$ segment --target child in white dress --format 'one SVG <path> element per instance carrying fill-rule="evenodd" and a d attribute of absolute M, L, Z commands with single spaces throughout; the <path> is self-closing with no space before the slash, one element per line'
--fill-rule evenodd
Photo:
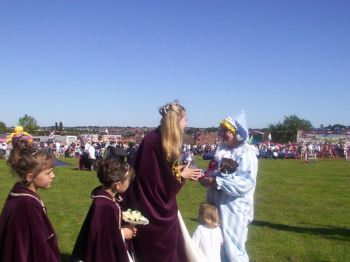
<path fill-rule="evenodd" d="M 198 219 L 199 224 L 194 233 L 192 237 L 194 242 L 207 258 L 207 261 L 214 262 L 221 262 L 220 253 L 221 247 L 223 243 L 223 239 L 221 230 L 219 224 L 219 215 L 218 211 L 216 207 L 212 205 L 207 203 L 203 203 L 200 207 Z"/>

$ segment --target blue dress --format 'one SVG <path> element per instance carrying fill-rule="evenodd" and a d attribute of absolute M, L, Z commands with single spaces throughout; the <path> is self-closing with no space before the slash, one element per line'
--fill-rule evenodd
<path fill-rule="evenodd" d="M 245 142 L 237 148 L 231 149 L 220 145 L 214 157 L 220 166 L 222 158 L 231 158 L 239 164 L 236 172 L 229 174 L 223 174 L 218 171 L 215 173 L 217 186 L 216 188 L 210 187 L 207 193 L 207 200 L 218 208 L 221 219 L 221 225 L 224 238 L 224 249 L 222 253 L 222 261 L 229 261 L 233 262 L 240 261 L 249 261 L 245 247 L 248 231 L 248 225 L 253 221 L 254 203 L 254 194 L 258 167 L 257 152 L 256 148 Z"/>

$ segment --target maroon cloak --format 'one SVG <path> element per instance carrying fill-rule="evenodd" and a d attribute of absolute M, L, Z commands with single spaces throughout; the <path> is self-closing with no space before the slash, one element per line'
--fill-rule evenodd
<path fill-rule="evenodd" d="M 48 261 L 53 262 L 60 261 L 60 255 L 57 243 L 56 235 L 46 213 L 45 207 L 37 194 L 27 188 L 21 183 L 16 183 L 8 196 L 0 217 L 0 261 L 7 261 L 46 262 Z"/>
<path fill-rule="evenodd" d="M 100 187 L 93 190 L 92 195 L 93 201 L 81 229 L 74 247 L 72 254 L 71 261 L 76 261 L 83 260 L 84 262 L 97 261 L 115 261 L 124 262 L 129 261 L 126 247 L 121 232 L 121 213 L 119 205 L 112 196 Z"/>
<path fill-rule="evenodd" d="M 143 215 L 149 219 L 149 225 L 139 226 L 136 237 L 132 239 L 137 259 L 143 262 L 167 262 L 186 261 L 184 244 L 177 215 L 178 209 L 176 199 L 176 195 L 181 189 L 183 184 L 177 181 L 172 172 L 172 166 L 166 162 L 161 145 L 161 136 L 159 128 L 146 135 L 141 144 L 137 153 L 134 166 L 136 174 L 135 180 L 129 187 L 124 198 L 125 206 L 130 208 L 139 210 Z"/>

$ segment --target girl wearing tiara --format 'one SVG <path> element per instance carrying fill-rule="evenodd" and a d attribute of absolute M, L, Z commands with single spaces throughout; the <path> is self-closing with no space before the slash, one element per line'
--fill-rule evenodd
<path fill-rule="evenodd" d="M 135 180 L 127 192 L 126 203 L 133 209 L 137 209 L 149 219 L 149 225 L 138 228 L 138 236 L 133 241 L 137 257 L 140 261 L 149 262 L 175 262 L 179 261 L 184 262 L 188 261 L 185 249 L 185 245 L 179 222 L 178 211 L 176 196 L 184 184 L 186 179 L 197 180 L 201 173 L 201 170 L 197 168 L 189 168 L 189 164 L 185 166 L 179 165 L 184 130 L 187 120 L 187 116 L 185 108 L 176 101 L 175 101 L 160 108 L 158 112 L 162 115 L 160 127 L 148 133 L 144 138 L 137 152 L 135 160 L 135 169 L 136 175 Z"/>
<path fill-rule="evenodd" d="M 86 262 L 93 261 L 118 261 L 123 262 L 132 261 L 125 244 L 125 239 L 130 239 L 136 235 L 136 228 L 129 226 L 121 227 L 121 209 L 119 204 L 122 200 L 119 194 L 125 192 L 128 188 L 130 182 L 134 177 L 134 170 L 127 163 L 114 158 L 109 158 L 105 159 L 101 158 L 96 163 L 96 172 L 101 185 L 93 190 L 91 194 L 93 201 L 80 231 L 72 253 L 71 261 L 82 261 Z"/>
<path fill-rule="evenodd" d="M 218 211 L 216 207 L 208 203 L 204 203 L 200 205 L 198 220 L 199 224 L 194 233 L 192 238 L 194 242 L 207 258 L 207 261 L 214 262 L 219 262 L 221 261 L 220 257 L 220 253 L 221 247 L 223 243 L 223 239 L 221 230 L 219 226 L 219 216 Z"/>
<path fill-rule="evenodd" d="M 56 238 L 56 234 L 47 215 L 47 211 L 43 203 L 38 194 L 38 189 L 45 189 L 50 188 L 54 177 L 53 169 L 55 160 L 55 156 L 51 152 L 42 150 L 36 151 L 31 142 L 31 137 L 25 134 L 21 134 L 12 138 L 12 144 L 13 148 L 7 161 L 13 172 L 19 177 L 20 181 L 15 184 L 10 192 L 6 201 L 0 217 L 0 261 L 8 261 L 45 262 L 49 261 L 53 262 L 60 261 L 60 255 Z"/>

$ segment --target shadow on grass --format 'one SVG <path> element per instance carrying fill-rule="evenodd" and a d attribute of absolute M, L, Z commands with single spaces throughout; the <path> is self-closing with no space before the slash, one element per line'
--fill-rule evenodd
<path fill-rule="evenodd" d="M 61 253 L 61 262 L 69 262 L 70 260 L 70 254 Z"/>
<path fill-rule="evenodd" d="M 338 227 L 327 227 L 329 228 L 321 227 L 307 227 L 293 226 L 281 224 L 277 224 L 264 221 L 260 221 L 256 220 L 251 225 L 263 227 L 268 227 L 272 229 L 287 231 L 299 233 L 303 233 L 317 235 L 328 238 L 333 238 L 338 240 L 349 241 L 350 241 L 350 229 Z"/>
<path fill-rule="evenodd" d="M 56 167 L 67 166 L 71 165 L 71 164 L 61 160 L 57 159 L 56 160 L 55 165 Z"/>

